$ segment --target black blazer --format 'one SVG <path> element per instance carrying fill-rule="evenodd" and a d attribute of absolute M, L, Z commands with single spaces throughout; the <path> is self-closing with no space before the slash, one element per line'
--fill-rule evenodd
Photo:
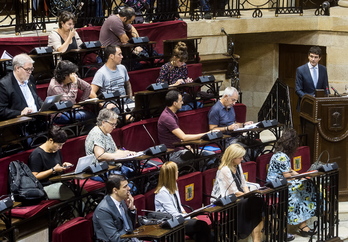
<path fill-rule="evenodd" d="M 9 119 L 14 118 L 20 115 L 22 110 L 26 107 L 29 107 L 20 88 L 16 79 L 13 74 L 14 73 L 10 73 L 3 77 L 0 81 L 0 120 L 5 120 Z M 39 96 L 38 96 L 36 91 L 36 87 L 33 80 L 32 75 L 29 79 L 28 85 L 31 92 L 35 101 L 38 110 L 39 110 L 43 102 Z"/>
<path fill-rule="evenodd" d="M 327 71 L 325 66 L 318 64 L 319 71 L 318 82 L 316 88 L 314 85 L 313 80 L 311 76 L 310 70 L 308 66 L 308 63 L 297 68 L 296 73 L 296 93 L 301 99 L 305 94 L 314 95 L 315 93 L 315 89 L 323 89 L 327 90 L 327 94 L 331 93 L 330 92 L 329 90 L 328 77 Z"/>

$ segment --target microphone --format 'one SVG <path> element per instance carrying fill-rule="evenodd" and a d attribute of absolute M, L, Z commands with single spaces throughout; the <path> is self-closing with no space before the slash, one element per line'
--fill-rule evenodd
<path fill-rule="evenodd" d="M 335 95 L 336 96 L 341 97 L 341 96 L 336 89 L 332 86 L 331 85 L 331 89 L 334 91 Z"/>
<path fill-rule="evenodd" d="M 143 123 L 143 127 L 151 139 L 154 145 L 155 147 L 156 145 L 156 143 L 154 139 L 144 124 Z"/>

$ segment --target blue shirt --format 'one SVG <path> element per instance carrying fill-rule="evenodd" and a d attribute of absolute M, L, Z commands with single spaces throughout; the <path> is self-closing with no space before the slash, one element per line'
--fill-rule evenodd
<path fill-rule="evenodd" d="M 236 117 L 235 112 L 233 106 L 232 107 L 227 109 L 221 102 L 220 100 L 213 105 L 208 114 L 209 124 L 210 125 L 216 125 L 219 127 L 225 127 L 230 125 L 236 122 Z"/>

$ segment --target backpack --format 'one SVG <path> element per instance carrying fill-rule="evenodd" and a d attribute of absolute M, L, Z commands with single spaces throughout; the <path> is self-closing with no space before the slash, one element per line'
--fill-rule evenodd
<path fill-rule="evenodd" d="M 17 160 L 18 161 L 12 161 L 9 165 L 9 181 L 10 191 L 13 196 L 15 201 L 20 202 L 24 205 L 34 205 L 47 198 L 46 194 L 41 183 L 38 180 L 32 173 L 30 169 L 26 164 L 22 162 Z"/>

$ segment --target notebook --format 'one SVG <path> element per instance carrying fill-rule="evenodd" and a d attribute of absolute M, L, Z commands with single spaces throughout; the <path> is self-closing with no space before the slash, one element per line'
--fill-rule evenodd
<path fill-rule="evenodd" d="M 66 173 L 62 174 L 61 176 L 75 175 L 83 172 L 88 166 L 92 165 L 95 159 L 94 154 L 91 154 L 91 155 L 80 157 L 77 164 L 76 168 L 74 172 Z"/>

